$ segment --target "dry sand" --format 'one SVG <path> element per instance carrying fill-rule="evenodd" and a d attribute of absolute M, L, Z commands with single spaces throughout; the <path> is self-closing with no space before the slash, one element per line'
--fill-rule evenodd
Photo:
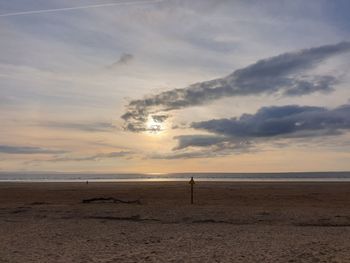
<path fill-rule="evenodd" d="M 195 186 L 195 205 L 189 205 L 189 183 L 163 183 L 156 183 L 66 183 L 0 183 L 0 262 L 172 262 L 346 262 L 350 262 L 350 183 L 210 183 L 198 182 Z M 142 204 L 104 203 L 92 203 L 84 204 L 81 200 L 96 197 L 112 197 L 124 200 L 140 200 Z"/>

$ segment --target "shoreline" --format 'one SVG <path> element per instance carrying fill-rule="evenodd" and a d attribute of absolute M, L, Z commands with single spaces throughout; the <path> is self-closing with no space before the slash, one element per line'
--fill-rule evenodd
<path fill-rule="evenodd" d="M 15 180 L 0 180 L 0 184 L 5 183 L 86 183 L 87 180 L 90 183 L 154 183 L 175 183 L 188 182 L 191 178 L 182 179 L 167 179 L 169 178 L 161 179 L 155 179 L 92 179 L 70 180 L 43 180 L 21 180 L 23 179 Z M 307 178 L 303 179 L 299 178 L 293 179 L 226 179 L 224 178 L 220 179 L 198 178 L 194 178 L 195 182 L 212 183 L 350 183 L 350 178 L 331 178 L 313 179 Z"/>

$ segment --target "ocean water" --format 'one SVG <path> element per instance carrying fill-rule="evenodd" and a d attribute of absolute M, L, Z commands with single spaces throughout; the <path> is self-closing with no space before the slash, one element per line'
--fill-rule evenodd
<path fill-rule="evenodd" d="M 33 172 L 0 172 L 0 182 L 83 182 L 87 181 L 92 182 L 136 182 L 159 181 L 187 181 L 193 176 L 196 181 L 216 181 L 251 182 L 333 182 L 343 182 L 350 181 L 350 172 L 307 172 L 285 173 L 178 173 L 158 174 L 116 173 L 55 173 Z"/>

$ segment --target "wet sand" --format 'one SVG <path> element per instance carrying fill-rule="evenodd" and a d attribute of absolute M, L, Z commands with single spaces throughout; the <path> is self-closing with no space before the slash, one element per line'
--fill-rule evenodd
<path fill-rule="evenodd" d="M 70 183 L 0 183 L 0 262 L 175 262 L 350 262 L 350 183 L 219 183 L 197 182 L 195 186 L 195 204 L 190 206 L 190 190 L 187 182 L 161 183 Z M 97 197 L 111 197 L 126 201 L 141 201 L 129 203 L 83 203 L 83 199 L 90 199 Z"/>

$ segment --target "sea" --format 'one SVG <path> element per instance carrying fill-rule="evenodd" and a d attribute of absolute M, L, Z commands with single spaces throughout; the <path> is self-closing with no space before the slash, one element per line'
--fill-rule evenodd
<path fill-rule="evenodd" d="M 85 181 L 94 182 L 151 182 L 174 181 L 188 181 L 192 176 L 195 181 L 240 182 L 350 182 L 350 172 L 346 171 L 347 172 L 300 172 L 278 173 L 91 173 L 87 172 L 83 173 L 71 173 L 49 172 L 0 172 L 0 182 L 87 182 Z"/>

